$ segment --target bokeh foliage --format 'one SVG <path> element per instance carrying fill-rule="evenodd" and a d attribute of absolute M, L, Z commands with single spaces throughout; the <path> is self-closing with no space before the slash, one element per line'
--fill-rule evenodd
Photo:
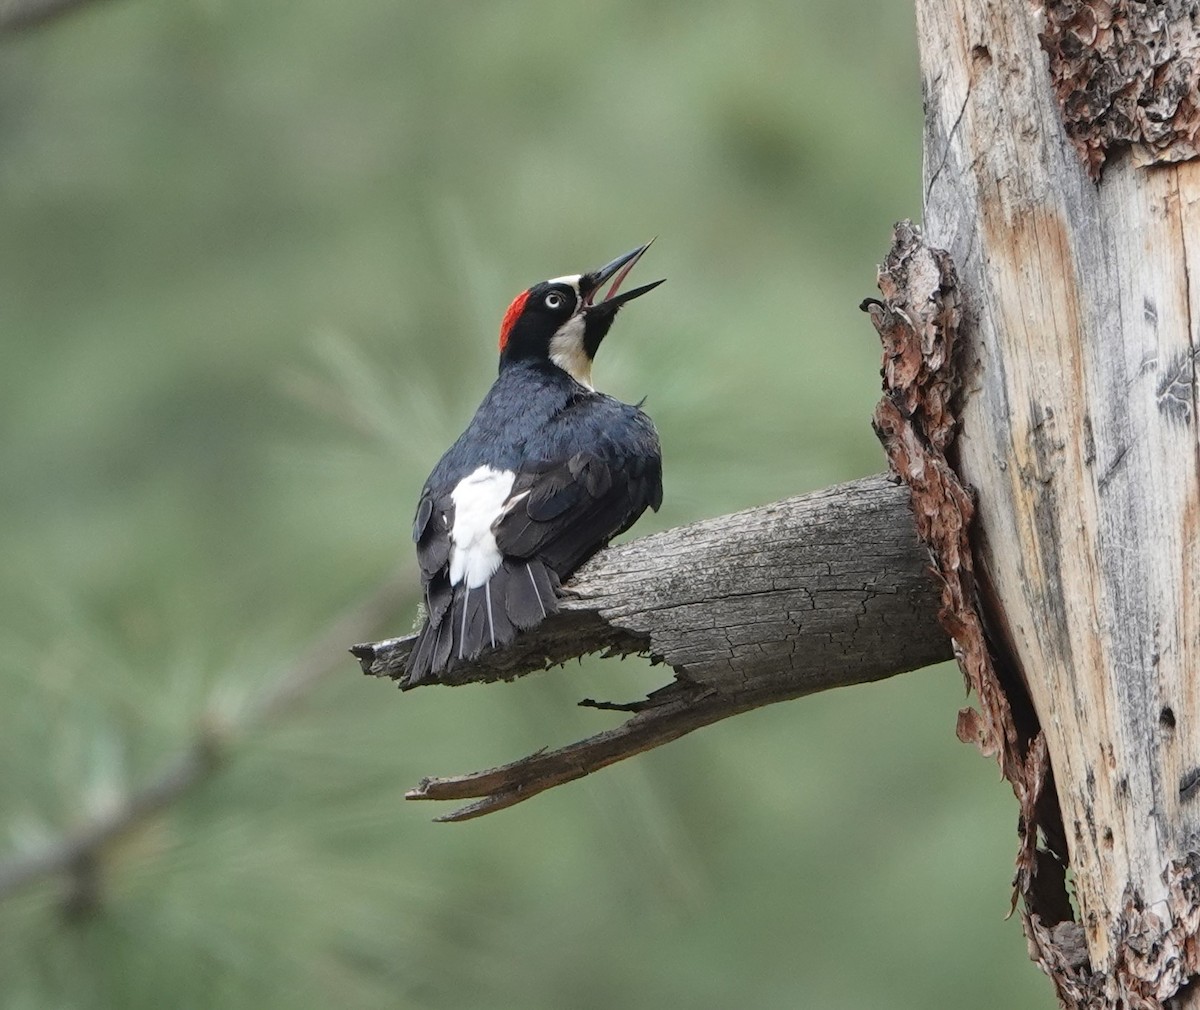
<path fill-rule="evenodd" d="M 920 99 L 911 8 L 886 0 L 718 3 L 622 0 L 603 5 L 191 0 L 114 0 L 0 44 L 0 509 L 0 856 L 36 849 L 145 782 L 205 727 L 225 742 L 219 771 L 102 857 L 100 902 L 84 917 L 63 916 L 64 880 L 50 878 L 0 906 L 0 1005 L 13 1008 L 302 1007 L 526 1008 L 1051 1006 L 1007 906 L 1016 809 L 993 766 L 953 740 L 962 680 L 947 667 L 753 713 L 479 823 L 440 827 L 401 794 L 424 773 L 471 770 L 599 730 L 613 717 L 572 707 L 584 695 L 630 699 L 664 680 L 645 663 L 592 663 L 508 685 L 403 695 L 360 676 L 348 656 L 299 707 L 246 733 L 236 729 L 255 693 L 285 673 L 323 627 L 409 560 L 406 532 L 419 483 L 491 381 L 496 324 L 509 297 L 534 279 L 593 266 L 657 233 L 639 276 L 670 281 L 623 316 L 598 361 L 597 381 L 628 400 L 647 395 L 667 452 L 666 505 L 640 529 L 686 522 L 878 470 L 884 465 L 867 420 L 877 394 L 877 342 L 856 303 L 870 293 L 892 220 L 920 213 Z M 412 597 L 379 634 L 408 629 Z"/>

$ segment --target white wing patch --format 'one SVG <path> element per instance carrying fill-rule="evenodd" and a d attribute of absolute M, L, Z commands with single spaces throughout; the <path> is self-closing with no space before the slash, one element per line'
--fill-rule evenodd
<path fill-rule="evenodd" d="M 513 503 L 508 501 L 515 478 L 515 472 L 497 470 L 485 465 L 480 467 L 459 482 L 451 494 L 455 507 L 454 524 L 450 532 L 451 546 L 449 578 L 453 586 L 465 580 L 468 590 L 485 585 L 501 564 L 502 556 L 491 528 L 495 522 Z"/>

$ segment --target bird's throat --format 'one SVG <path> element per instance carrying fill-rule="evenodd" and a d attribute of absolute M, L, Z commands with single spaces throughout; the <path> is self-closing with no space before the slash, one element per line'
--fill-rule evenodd
<path fill-rule="evenodd" d="M 577 315 L 561 326 L 551 339 L 549 347 L 549 356 L 551 361 L 582 385 L 589 389 L 594 389 L 592 382 L 592 357 L 587 353 L 584 340 L 584 320 L 581 315 Z"/>

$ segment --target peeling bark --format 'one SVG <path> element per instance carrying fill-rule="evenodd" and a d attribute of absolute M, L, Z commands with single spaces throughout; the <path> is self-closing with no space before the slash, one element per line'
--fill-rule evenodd
<path fill-rule="evenodd" d="M 949 642 L 936 623 L 938 586 L 928 577 L 928 555 L 917 539 L 906 490 L 882 475 L 645 537 L 603 551 L 569 581 L 561 612 L 503 650 L 484 653 L 476 662 L 455 669 L 444 683 L 508 679 L 592 652 L 612 654 L 644 653 L 673 669 L 676 679 L 642 701 L 621 705 L 586 703 L 636 713 L 625 725 L 553 752 L 543 752 L 500 769 L 455 779 L 427 780 L 409 796 L 416 799 L 484 797 L 483 801 L 447 818 L 458 819 L 498 809 L 739 712 L 831 688 L 880 679 L 950 658 Z M 365 672 L 403 681 L 403 662 L 412 637 L 353 647 Z"/>
<path fill-rule="evenodd" d="M 1200 172 L 1197 160 L 1139 168 L 1140 163 L 1196 156 L 1196 5 L 1168 0 L 1042 3 L 1044 20 L 1022 0 L 921 0 L 918 29 L 927 106 L 925 235 L 954 260 L 962 294 L 960 434 L 953 447 L 957 471 L 975 491 L 974 571 L 993 650 L 1016 675 L 1004 687 L 1020 724 L 1019 699 L 1027 692 L 1053 773 L 1036 814 L 1042 831 L 1055 832 L 1048 799 L 1056 799 L 1065 833 L 1049 845 L 1068 854 L 1079 918 L 1067 918 L 1065 879 L 1054 859 L 1034 853 L 1022 914 L 1032 956 L 1046 970 L 1066 1007 L 1200 1007 L 1196 994 L 1198 899 L 1200 708 L 1195 671 L 1200 668 L 1200 470 L 1195 373 L 1200 299 Z"/>
<path fill-rule="evenodd" d="M 1038 38 L 1049 57 L 1051 75 L 1067 133 L 1087 163 L 1092 178 L 1097 180 L 1110 149 L 1130 145 L 1139 164 L 1181 161 L 1200 155 L 1200 15 L 1193 0 L 1041 0 L 1046 22 Z"/>
<path fill-rule="evenodd" d="M 1016 685 L 1002 686 L 978 606 L 969 533 L 975 510 L 973 499 L 946 458 L 955 436 L 956 420 L 950 404 L 959 380 L 954 365 L 961 311 L 957 277 L 948 253 L 925 245 L 919 230 L 906 220 L 895 227 L 892 248 L 879 272 L 879 289 L 885 300 L 864 302 L 884 345 L 884 395 L 875 412 L 874 424 L 893 469 L 909 487 L 919 536 L 930 549 L 941 584 L 940 624 L 953 641 L 955 655 L 968 686 L 979 700 L 980 708 L 960 711 L 956 732 L 962 741 L 974 743 L 985 755 L 996 756 L 1003 775 L 1012 785 L 1020 806 L 1019 837 L 1013 904 L 1019 894 L 1029 903 L 1034 900 L 1033 881 L 1037 866 L 1038 806 L 1047 785 L 1049 769 L 1044 738 L 1034 720 L 1026 718 L 1019 729 L 1009 697 Z"/>

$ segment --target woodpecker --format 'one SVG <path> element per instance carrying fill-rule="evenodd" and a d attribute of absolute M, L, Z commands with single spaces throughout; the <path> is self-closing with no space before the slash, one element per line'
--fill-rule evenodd
<path fill-rule="evenodd" d="M 593 358 L 622 306 L 661 284 L 662 279 L 620 294 L 619 287 L 648 247 L 649 242 L 588 273 L 560 277 L 537 283 L 516 297 L 503 315 L 499 339 L 499 374 L 465 431 L 434 467 L 420 494 L 413 529 L 424 594 L 425 620 L 407 662 L 407 687 L 426 681 L 492 647 L 505 645 L 558 610 L 559 584 L 614 537 L 628 529 L 649 506 L 657 512 L 662 500 L 661 453 L 657 430 L 641 409 L 594 390 L 591 374 Z"/>

